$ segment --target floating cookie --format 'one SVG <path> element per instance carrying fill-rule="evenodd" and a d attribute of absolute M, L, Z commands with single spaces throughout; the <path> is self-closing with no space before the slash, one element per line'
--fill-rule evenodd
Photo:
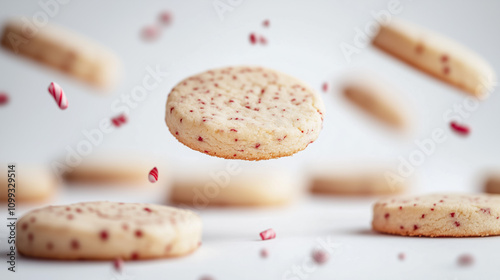
<path fill-rule="evenodd" d="M 188 78 L 174 87 L 168 98 L 166 109 L 166 122 L 170 131 L 180 142 L 193 149 L 210 155 L 230 159 L 261 160 L 288 156 L 304 149 L 317 138 L 322 127 L 324 108 L 322 100 L 312 89 L 300 81 L 288 75 L 272 70 L 259 67 L 228 67 L 208 71 Z"/>
<path fill-rule="evenodd" d="M 92 41 L 64 28 L 52 25 L 48 25 L 41 28 L 29 28 L 20 20 L 11 20 L 6 23 L 1 40 L 1 43 L 3 47 L 16 53 L 25 56 L 45 65 L 54 68 L 92 85 L 102 88 L 109 89 L 115 84 L 118 78 L 119 74 L 120 63 L 114 53 Z"/>
<path fill-rule="evenodd" d="M 399 198 L 389 198 L 378 201 L 374 206 L 372 226 L 374 230 L 385 233 L 400 235 L 415 236 L 444 237 L 444 236 L 455 237 L 500 235 L 500 195 L 470 194 L 430 194 L 428 195 L 403 197 Z"/>
<path fill-rule="evenodd" d="M 271 206 L 275 206 L 287 204 L 294 200 L 298 194 L 298 185 L 295 178 L 284 173 L 276 172 L 271 173 L 249 174 L 228 177 L 228 179 L 217 181 L 207 175 L 204 179 L 202 175 L 180 178 L 175 179 L 171 187 L 170 200 L 174 203 L 198 207 L 213 206 L 223 206 L 240 207 L 249 206 L 254 207 Z"/>
<path fill-rule="evenodd" d="M 150 185 L 149 176 L 151 169 L 151 163 L 145 158 L 117 156 L 111 154 L 107 156 L 101 155 L 86 159 L 79 165 L 73 168 L 68 172 L 64 173 L 63 177 L 65 181 L 73 183 L 96 184 L 109 184 L 132 185 L 142 186 L 146 185 Z"/>
<path fill-rule="evenodd" d="M 188 254 L 196 250 L 200 246 L 202 226 L 201 219 L 193 212 L 165 206 L 136 203 L 96 202 L 87 202 L 68 205 L 46 207 L 29 212 L 18 221 L 17 226 L 16 246 L 21 254 L 32 257 L 70 260 L 74 259 L 107 260 L 120 259 L 127 260 L 176 257 Z"/>
<path fill-rule="evenodd" d="M 494 87 L 496 78 L 494 71 L 490 65 L 482 58 L 477 54 L 458 43 L 443 36 L 406 22 L 398 20 L 392 20 L 390 24 L 381 26 L 379 32 L 372 41 L 373 45 L 414 67 L 445 82 L 453 85 L 476 97 L 482 97 Z"/>
<path fill-rule="evenodd" d="M 359 79 L 351 79 L 345 82 L 343 89 L 343 94 L 346 99 L 366 113 L 386 125 L 399 130 L 405 130 L 408 126 L 408 117 L 406 113 L 406 108 L 402 104 L 394 95 L 391 91 L 394 91 L 388 86 L 381 85 L 381 83 L 369 78 L 363 78 Z"/>
<path fill-rule="evenodd" d="M 358 196 L 381 195 L 401 193 L 406 190 L 406 186 L 402 183 L 391 184 L 384 176 L 384 172 L 362 172 L 349 174 L 339 173 L 330 173 L 318 174 L 312 176 L 310 190 L 312 193 L 338 195 L 351 195 Z"/>
<path fill-rule="evenodd" d="M 484 189 L 485 192 L 487 193 L 496 194 L 500 194 L 500 175 L 496 174 L 498 175 L 492 175 L 487 178 L 485 182 Z"/>
<path fill-rule="evenodd" d="M 9 194 L 15 194 L 14 198 L 16 202 L 39 202 L 44 201 L 52 197 L 56 191 L 58 184 L 57 180 L 53 173 L 48 168 L 41 166 L 21 164 L 16 164 L 12 169 L 7 166 L 14 166 L 3 163 L 0 169 L 0 201 L 8 201 L 9 198 Z M 14 172 L 9 172 L 9 170 L 14 170 Z"/>

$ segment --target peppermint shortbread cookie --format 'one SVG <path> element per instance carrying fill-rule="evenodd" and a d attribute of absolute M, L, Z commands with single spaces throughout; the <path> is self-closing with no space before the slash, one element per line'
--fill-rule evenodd
<path fill-rule="evenodd" d="M 388 182 L 383 172 L 361 172 L 348 174 L 340 173 L 333 173 L 328 173 L 313 175 L 311 179 L 310 190 L 312 193 L 337 195 L 357 195 L 361 196 L 366 195 L 381 195 L 401 193 L 405 191 L 408 188 L 403 183 L 399 183 Z"/>
<path fill-rule="evenodd" d="M 3 164 L 0 168 L 0 201 L 8 201 L 9 197 L 14 199 L 18 202 L 38 202 L 45 201 L 53 196 L 57 189 L 58 183 L 56 178 L 52 172 L 47 167 L 42 166 L 23 164 L 16 164 L 14 168 L 9 168 L 7 164 Z M 8 170 L 15 170 L 15 172 L 8 172 Z M 7 175 L 12 173 L 15 175 Z"/>
<path fill-rule="evenodd" d="M 154 161 L 143 158 L 132 156 L 118 156 L 111 154 L 105 156 L 101 155 L 86 159 L 79 165 L 73 168 L 69 171 L 63 174 L 64 181 L 75 183 L 94 184 L 106 184 L 133 185 L 137 186 L 150 185 L 149 179 L 148 179 L 150 171 L 154 166 Z"/>
<path fill-rule="evenodd" d="M 498 174 L 494 175 L 490 175 L 485 182 L 484 189 L 485 192 L 487 193 L 496 194 L 500 194 L 500 175 Z"/>
<path fill-rule="evenodd" d="M 3 47 L 16 53 L 34 60 L 45 65 L 56 69 L 95 86 L 106 89 L 111 88 L 117 81 L 120 70 L 120 64 L 118 59 L 114 53 L 106 48 L 71 31 L 58 26 L 48 25 L 41 28 L 31 28 L 20 20 L 12 20 L 7 22 L 4 28 L 1 43 Z"/>
<path fill-rule="evenodd" d="M 46 207 L 29 212 L 18 221 L 17 226 L 16 246 L 21 254 L 32 257 L 56 259 L 80 259 L 99 260 L 120 258 L 126 260 L 159 258 L 183 256 L 196 250 L 200 245 L 202 229 L 201 219 L 193 212 L 165 206 L 137 203 L 97 202 L 85 202 L 68 205 Z"/>
<path fill-rule="evenodd" d="M 360 79 L 351 79 L 345 82 L 343 88 L 343 94 L 346 99 L 366 113 L 370 115 L 377 120 L 393 128 L 400 130 L 405 130 L 408 126 L 408 118 L 403 105 L 392 93 L 390 87 L 387 86 L 371 78 L 365 77 Z"/>
<path fill-rule="evenodd" d="M 445 237 L 443 236 L 458 237 L 500 235 L 500 195 L 472 194 L 427 194 L 429 195 L 412 196 L 396 198 L 389 198 L 378 201 L 374 206 L 372 226 L 374 230 L 385 233 L 401 235 L 414 236 Z"/>
<path fill-rule="evenodd" d="M 170 195 L 170 201 L 177 204 L 183 204 L 196 207 L 215 206 L 227 206 L 242 207 L 249 206 L 253 207 L 268 206 L 274 206 L 287 204 L 297 198 L 299 187 L 296 178 L 287 173 L 277 172 L 268 172 L 264 173 L 245 174 L 231 177 L 223 181 L 217 182 L 212 178 L 198 174 L 195 176 L 178 178 L 173 182 Z"/>
<path fill-rule="evenodd" d="M 409 64 L 443 81 L 453 85 L 477 97 L 483 97 L 488 91 L 492 89 L 496 82 L 495 73 L 491 66 L 482 58 L 474 52 L 454 41 L 443 36 L 409 23 L 399 20 L 392 20 L 389 24 L 381 26 L 379 31 L 373 40 L 373 45 Z"/>
<path fill-rule="evenodd" d="M 170 131 L 180 142 L 193 149 L 210 155 L 230 159 L 261 160 L 288 156 L 304 149 L 317 138 L 322 127 L 324 108 L 322 100 L 311 88 L 295 78 L 273 70 L 259 67 L 226 67 L 205 72 L 188 78 L 177 85 L 169 94 L 166 109 L 166 122 Z"/>

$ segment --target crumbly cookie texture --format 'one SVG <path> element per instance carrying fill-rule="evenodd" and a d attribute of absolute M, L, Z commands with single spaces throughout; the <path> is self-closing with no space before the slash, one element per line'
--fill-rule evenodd
<path fill-rule="evenodd" d="M 8 177 L 8 164 L 3 164 L 0 168 L 0 201 L 8 201 L 9 195 L 17 201 L 34 203 L 49 200 L 57 192 L 58 183 L 57 179 L 49 168 L 39 165 L 17 164 L 15 168 L 15 176 Z M 9 182 L 9 178 L 13 178 L 12 182 Z M 8 187 L 10 183 L 12 186 Z"/>
<path fill-rule="evenodd" d="M 172 186 L 169 199 L 173 202 L 179 204 L 183 204 L 196 207 L 215 206 L 242 207 L 254 207 L 275 206 L 287 204 L 297 198 L 299 190 L 296 177 L 283 173 L 264 173 L 253 176 L 234 176 L 229 180 L 223 184 L 215 185 L 212 178 L 184 178 L 175 180 Z"/>
<path fill-rule="evenodd" d="M 56 259 L 82 259 L 99 260 L 120 258 L 125 260 L 175 257 L 188 254 L 196 250 L 200 246 L 202 226 L 201 219 L 193 212 L 165 206 L 136 203 L 96 202 L 86 202 L 68 205 L 46 207 L 29 212 L 18 221 L 17 226 L 16 246 L 21 254 L 32 257 Z"/>
<path fill-rule="evenodd" d="M 295 78 L 276 71 L 260 67 L 226 67 L 205 72 L 188 78 L 173 88 L 168 98 L 166 108 L 166 122 L 170 131 L 180 142 L 193 149 L 210 155 L 230 159 L 261 160 L 288 156 L 304 149 L 317 138 L 322 128 L 324 105 L 321 99 L 311 88 Z"/>
<path fill-rule="evenodd" d="M 41 28 L 31 29 L 26 27 L 22 20 L 18 19 L 13 19 L 6 23 L 1 40 L 1 45 L 5 48 L 17 54 L 23 55 L 40 63 L 58 70 L 97 87 L 104 89 L 111 89 L 116 83 L 119 78 L 121 65 L 116 55 L 108 49 L 92 41 L 64 28 L 50 24 Z"/>
<path fill-rule="evenodd" d="M 443 81 L 453 85 L 476 97 L 483 97 L 496 85 L 496 76 L 492 67 L 479 55 L 458 43 L 441 35 L 409 23 L 399 20 L 394 19 L 388 24 L 381 26 L 379 32 L 372 41 L 373 45 L 409 64 Z"/>
<path fill-rule="evenodd" d="M 374 230 L 385 233 L 410 236 L 451 237 L 483 236 L 496 235 L 500 235 L 500 195 L 470 194 L 428 194 L 430 195 L 413 196 L 383 199 L 379 201 L 374 205 L 372 226 Z"/>

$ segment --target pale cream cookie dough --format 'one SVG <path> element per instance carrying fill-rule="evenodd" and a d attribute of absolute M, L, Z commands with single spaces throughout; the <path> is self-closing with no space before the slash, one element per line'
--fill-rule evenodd
<path fill-rule="evenodd" d="M 384 172 L 367 171 L 369 172 L 358 171 L 360 172 L 340 173 L 336 173 L 332 172 L 312 175 L 309 190 L 313 193 L 319 194 L 336 195 L 365 196 L 370 196 L 396 194 L 404 192 L 407 190 L 407 186 L 403 183 L 399 182 L 391 183 L 384 176 Z"/>
<path fill-rule="evenodd" d="M 298 178 L 288 173 L 282 172 L 270 171 L 268 172 L 257 172 L 249 173 L 223 178 L 210 177 L 200 173 L 176 178 L 172 184 L 169 199 L 172 203 L 197 207 L 217 206 L 238 207 L 261 207 L 286 205 L 297 199 L 300 191 L 300 186 Z"/>
<path fill-rule="evenodd" d="M 49 168 L 41 165 L 27 164 L 15 164 L 14 173 L 10 178 L 8 175 L 8 164 L 4 163 L 0 168 L 0 202 L 8 202 L 9 196 L 14 198 L 16 202 L 41 202 L 49 200 L 53 197 L 57 190 L 58 186 L 58 182 L 56 177 Z M 13 179 L 9 183 L 9 178 Z M 13 184 L 10 187 L 9 184 Z"/>
<path fill-rule="evenodd" d="M 69 260 L 108 260 L 117 259 L 130 260 L 175 257 L 183 256 L 195 251 L 201 245 L 202 224 L 201 219 L 193 212 L 172 207 L 139 203 L 98 202 L 84 202 L 69 205 L 51 206 L 34 210 L 23 216 L 17 223 L 16 245 L 20 254 L 30 257 Z"/>
<path fill-rule="evenodd" d="M 410 23 L 400 20 L 394 19 L 388 24 L 382 25 L 378 33 L 372 41 L 373 45 L 403 61 L 412 66 L 445 82 L 455 86 L 472 95 L 478 97 L 483 97 L 492 89 L 496 82 L 496 75 L 490 64 L 477 54 L 458 43 L 444 36 L 425 29 Z"/>
<path fill-rule="evenodd" d="M 229 67 L 211 70 L 189 77 L 174 87 L 168 97 L 166 108 L 166 122 L 170 131 L 180 142 L 193 149 L 210 155 L 228 159 L 261 160 L 289 156 L 304 149 L 316 140 L 322 128 L 324 105 L 320 97 L 314 90 L 297 79 L 285 74 L 266 68 L 250 67 Z"/>
<path fill-rule="evenodd" d="M 487 236 L 500 234 L 500 195 L 472 194 L 432 194 L 382 199 L 375 203 L 373 210 L 373 217 L 372 226 L 374 230 L 384 233 L 409 236 L 450 237 Z"/>
<path fill-rule="evenodd" d="M 114 86 L 119 78 L 121 70 L 121 66 L 118 58 L 112 51 L 92 41 L 64 28 L 50 24 L 40 28 L 33 26 L 30 28 L 19 19 L 14 19 L 9 21 L 5 24 L 1 41 L 1 45 L 6 49 L 29 58 L 40 63 L 53 68 L 99 88 L 110 89 Z"/>
<path fill-rule="evenodd" d="M 391 86 L 385 85 L 381 82 L 369 77 L 366 75 L 359 75 L 359 77 L 346 79 L 343 84 L 342 89 L 343 96 L 352 104 L 382 123 L 390 127 L 400 131 L 405 131 L 409 128 L 408 106 L 403 106 L 403 102 L 395 96 L 394 90 Z"/>

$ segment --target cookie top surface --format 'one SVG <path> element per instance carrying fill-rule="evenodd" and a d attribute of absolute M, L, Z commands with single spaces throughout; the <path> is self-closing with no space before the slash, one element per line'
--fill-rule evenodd
<path fill-rule="evenodd" d="M 111 259 L 119 257 L 125 259 L 165 257 L 176 255 L 182 255 L 197 249 L 201 236 L 201 220 L 196 214 L 190 211 L 166 206 L 138 203 L 96 202 L 84 202 L 69 205 L 51 206 L 34 210 L 28 213 L 18 221 L 18 231 L 16 243 L 20 252 L 26 255 L 37 257 L 65 259 Z"/>
<path fill-rule="evenodd" d="M 416 196 L 406 196 L 398 198 L 389 198 L 378 201 L 374 206 L 373 228 L 377 230 L 388 233 L 415 236 L 452 236 L 456 237 L 473 236 L 481 236 L 496 235 L 500 234 L 500 195 L 474 194 L 452 194 L 432 194 Z"/>
<path fill-rule="evenodd" d="M 311 88 L 295 78 L 276 71 L 260 67 L 228 67 L 208 71 L 188 78 L 178 84 L 169 95 L 166 108 L 166 122 L 171 132 L 180 142 L 193 149 L 215 156 L 231 159 L 260 160 L 288 156 L 306 148 L 308 144 L 316 140 L 322 127 L 324 108 L 322 100 Z"/>

